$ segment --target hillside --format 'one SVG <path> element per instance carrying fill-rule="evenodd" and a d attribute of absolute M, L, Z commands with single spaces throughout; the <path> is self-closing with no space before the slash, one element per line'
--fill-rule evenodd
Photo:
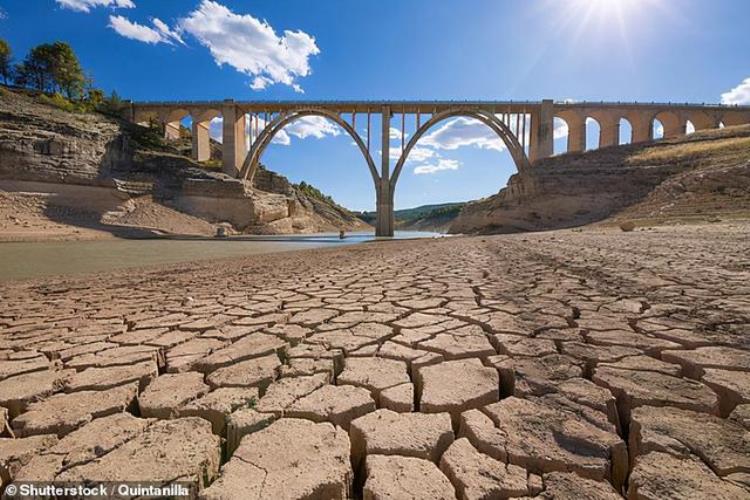
<path fill-rule="evenodd" d="M 450 225 L 453 220 L 459 213 L 465 202 L 455 202 L 451 203 L 425 205 L 407 209 L 403 209 L 394 211 L 394 216 L 397 230 L 402 230 L 436 232 L 447 232 Z M 376 212 L 360 212 L 356 215 L 364 221 L 370 224 L 374 224 L 376 219 Z"/>
<path fill-rule="evenodd" d="M 619 146 L 582 153 L 561 155 L 543 160 L 526 173 L 513 175 L 505 188 L 495 195 L 466 205 L 450 227 L 450 233 L 503 233 L 572 227 L 596 222 L 608 224 L 632 219 L 638 225 L 727 218 L 745 218 L 750 216 L 750 125 L 694 133 L 687 136 L 641 144 Z"/>
<path fill-rule="evenodd" d="M 252 186 L 191 160 L 177 144 L 165 143 L 156 131 L 97 113 L 73 113 L 59 109 L 37 97 L 0 87 L 0 233 L 3 239 L 94 238 L 112 236 L 139 236 L 156 233 L 170 233 L 212 235 L 219 224 L 241 233 L 280 234 L 363 229 L 368 227 L 349 212 L 326 197 L 292 184 L 284 177 L 264 169 L 258 173 Z"/>

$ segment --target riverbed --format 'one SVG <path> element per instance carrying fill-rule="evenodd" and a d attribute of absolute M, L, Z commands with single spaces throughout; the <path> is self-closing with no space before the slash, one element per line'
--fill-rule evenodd
<path fill-rule="evenodd" d="M 378 239 L 371 233 L 351 233 L 341 240 L 336 232 L 310 235 L 245 236 L 220 239 L 196 238 L 147 239 L 141 240 L 125 239 L 90 241 L 16 242 L 0 243 L 0 281 L 61 275 L 70 275 L 146 266 L 281 252 L 306 249 L 359 244 Z M 397 231 L 393 239 L 429 238 L 443 236 L 436 233 L 409 231 Z"/>

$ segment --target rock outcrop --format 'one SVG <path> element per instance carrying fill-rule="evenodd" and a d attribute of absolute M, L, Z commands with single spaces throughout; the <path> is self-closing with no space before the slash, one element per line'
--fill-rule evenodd
<path fill-rule="evenodd" d="M 733 217 L 750 214 L 750 125 L 695 133 L 687 136 L 648 143 L 613 147 L 582 153 L 561 155 L 543 160 L 535 164 L 530 171 L 511 176 L 507 186 L 496 195 L 467 204 L 450 226 L 450 233 L 507 233 L 572 227 L 600 221 L 614 222 L 632 220 L 648 223 L 675 220 L 713 220 L 718 217 Z"/>
<path fill-rule="evenodd" d="M 95 113 L 70 113 L 39 102 L 36 98 L 6 89 L 0 89 L 0 192 L 39 194 L 42 214 L 60 222 L 87 227 L 96 226 L 145 226 L 130 215 L 138 208 L 135 201 L 147 198 L 154 204 L 175 212 L 174 218 L 184 214 L 184 227 L 193 225 L 209 233 L 211 224 L 229 223 L 239 232 L 271 234 L 365 229 L 366 225 L 346 210 L 326 200 L 309 196 L 281 176 L 266 170 L 259 171 L 253 186 L 197 163 L 182 155 L 176 146 L 162 141 L 156 131 Z M 164 217 L 154 217 L 152 229 L 159 229 Z M 17 220 L 10 223 L 27 225 L 29 221 Z M 188 216 L 202 220 L 205 227 Z"/>

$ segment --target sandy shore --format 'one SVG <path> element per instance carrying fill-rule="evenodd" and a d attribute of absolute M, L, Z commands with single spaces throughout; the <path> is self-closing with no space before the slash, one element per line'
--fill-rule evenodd
<path fill-rule="evenodd" d="M 328 498 L 390 495 L 394 498 L 473 498 L 481 496 L 557 498 L 684 497 L 748 498 L 750 445 L 750 225 L 737 223 L 661 228 L 627 233 L 606 229 L 366 244 L 106 273 L 76 278 L 37 279 L 0 285 L 0 428 L 8 426 L 0 447 L 3 480 L 167 480 L 178 476 L 211 498 L 322 496 Z"/>

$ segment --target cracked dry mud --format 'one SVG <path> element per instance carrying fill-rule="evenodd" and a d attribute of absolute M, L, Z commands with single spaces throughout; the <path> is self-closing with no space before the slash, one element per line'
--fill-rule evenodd
<path fill-rule="evenodd" d="M 750 226 L 740 223 L 625 233 L 594 230 L 374 244 L 72 278 L 9 283 L 0 287 L 0 426 L 0 475 L 3 484 L 24 480 L 71 481 L 142 480 L 191 482 L 203 498 L 619 498 L 750 498 Z"/>

